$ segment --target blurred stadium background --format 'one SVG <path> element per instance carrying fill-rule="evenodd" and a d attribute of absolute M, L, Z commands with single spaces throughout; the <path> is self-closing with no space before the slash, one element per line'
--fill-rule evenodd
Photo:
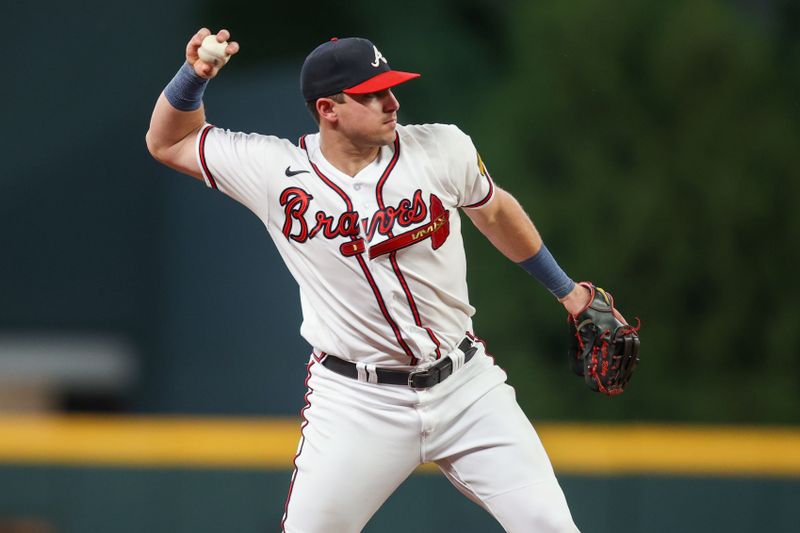
<path fill-rule="evenodd" d="M 398 89 L 402 122 L 456 122 L 473 137 L 496 181 L 522 200 L 567 272 L 612 289 L 627 315 L 642 318 L 643 361 L 626 395 L 610 400 L 593 395 L 568 371 L 563 354 L 564 318 L 547 294 L 469 228 L 467 238 L 476 332 L 488 342 L 547 446 L 583 532 L 798 532 L 795 509 L 800 498 L 800 386 L 796 273 L 800 263 L 800 4 L 795 0 L 556 1 L 410 0 L 398 5 L 363 1 L 290 3 L 243 1 L 104 2 L 88 0 L 78 5 L 49 1 L 5 4 L 7 67 L 1 91 L 5 121 L 0 180 L 0 533 L 258 532 L 278 529 L 296 443 L 308 346 L 300 339 L 296 288 L 255 217 L 233 202 L 156 164 L 145 151 L 144 136 L 154 100 L 180 64 L 186 40 L 201 25 L 230 28 L 242 51 L 205 94 L 209 120 L 227 128 L 295 137 L 313 128 L 297 90 L 299 67 L 308 50 L 332 36 L 364 35 L 376 41 L 394 68 L 422 71 L 423 79 Z M 365 531 L 500 531 L 485 512 L 463 498 L 433 469 L 421 469 L 378 512 Z"/>

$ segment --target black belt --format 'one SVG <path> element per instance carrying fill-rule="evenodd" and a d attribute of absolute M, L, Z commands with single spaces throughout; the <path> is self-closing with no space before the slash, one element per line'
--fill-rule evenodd
<path fill-rule="evenodd" d="M 429 388 L 443 381 L 453 373 L 453 361 L 449 356 L 441 359 L 427 369 L 420 371 L 403 371 L 381 368 L 374 368 L 378 383 L 400 385 L 406 385 L 413 389 L 422 389 Z M 325 367 L 341 375 L 354 379 L 358 379 L 358 368 L 356 364 L 342 359 L 328 353 L 322 363 Z M 470 361 L 478 349 L 469 338 L 464 338 L 457 348 L 465 354 L 464 363 Z"/>

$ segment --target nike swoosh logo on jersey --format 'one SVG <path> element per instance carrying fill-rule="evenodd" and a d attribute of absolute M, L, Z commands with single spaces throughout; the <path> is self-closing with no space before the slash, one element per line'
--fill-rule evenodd
<path fill-rule="evenodd" d="M 307 170 L 299 170 L 295 171 L 291 170 L 290 166 L 287 166 L 286 171 L 285 169 L 285 174 L 287 177 L 291 177 L 302 173 L 309 173 L 309 171 Z"/>

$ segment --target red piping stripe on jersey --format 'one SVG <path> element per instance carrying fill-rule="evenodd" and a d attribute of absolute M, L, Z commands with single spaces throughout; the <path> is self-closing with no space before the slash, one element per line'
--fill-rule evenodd
<path fill-rule="evenodd" d="M 297 474 L 297 461 L 303 450 L 305 442 L 305 430 L 309 422 L 304 413 L 311 407 L 310 397 L 314 391 L 309 385 L 309 381 L 311 377 L 311 367 L 316 361 L 316 357 L 307 364 L 307 376 L 305 380 L 305 384 L 307 391 L 304 398 L 305 404 L 301 410 L 300 415 L 302 420 L 301 425 L 301 440 L 296 454 L 293 460 L 294 468 L 284 509 L 284 513 L 281 522 L 281 531 L 285 531 L 285 522 L 288 515 L 288 508 Z"/>
<path fill-rule="evenodd" d="M 463 208 L 477 208 L 482 206 L 488 202 L 491 198 L 494 192 L 494 188 L 493 181 L 487 170 L 486 176 L 489 183 L 489 191 L 484 199 L 476 203 L 471 204 L 463 206 Z"/>
<path fill-rule="evenodd" d="M 411 365 L 416 365 L 418 361 L 412 351 L 403 338 L 399 328 L 389 313 L 379 289 L 361 253 L 355 256 L 372 290 L 381 311 L 387 322 L 393 331 L 398 342 L 406 354 L 411 360 Z M 345 202 L 348 211 L 354 211 L 352 202 L 346 193 L 322 173 L 314 162 L 312 162 L 308 154 L 304 136 L 300 140 L 300 145 L 302 149 L 306 151 L 309 162 L 311 166 L 320 179 L 337 193 Z M 356 242 L 359 238 L 352 235 L 351 240 Z"/>
<path fill-rule="evenodd" d="M 200 135 L 199 146 L 199 156 L 203 172 L 204 172 L 211 187 L 215 189 L 218 189 L 216 182 L 207 164 L 205 156 L 205 144 L 206 138 L 213 126 L 209 124 L 203 130 Z"/>
<path fill-rule="evenodd" d="M 399 267 L 396 256 L 396 251 L 390 252 L 390 261 L 397 278 L 401 285 L 406 296 L 406 298 L 417 326 L 425 329 L 429 336 L 436 346 L 437 359 L 441 358 L 441 343 L 430 328 L 422 326 L 420 315 L 414 299 L 409 287 Z M 376 189 L 376 197 L 379 209 L 384 211 L 385 207 L 383 200 L 383 188 L 389 176 L 395 167 L 400 155 L 400 150 L 399 135 L 396 136 L 394 143 L 394 154 L 383 174 L 379 180 Z M 390 230 L 386 236 L 391 239 L 394 233 Z"/>

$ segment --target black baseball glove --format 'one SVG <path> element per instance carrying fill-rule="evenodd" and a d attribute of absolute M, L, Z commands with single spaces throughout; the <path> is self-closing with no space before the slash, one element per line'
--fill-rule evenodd
<path fill-rule="evenodd" d="M 583 376 L 590 389 L 612 396 L 621 394 L 629 381 L 639 360 L 638 355 L 640 343 L 638 333 L 640 326 L 637 318 L 637 327 L 629 325 L 615 308 L 613 297 L 602 289 L 586 282 L 579 283 L 591 291 L 589 304 L 575 316 L 569 315 L 568 319 L 571 339 L 568 354 L 571 368 L 578 376 Z"/>

